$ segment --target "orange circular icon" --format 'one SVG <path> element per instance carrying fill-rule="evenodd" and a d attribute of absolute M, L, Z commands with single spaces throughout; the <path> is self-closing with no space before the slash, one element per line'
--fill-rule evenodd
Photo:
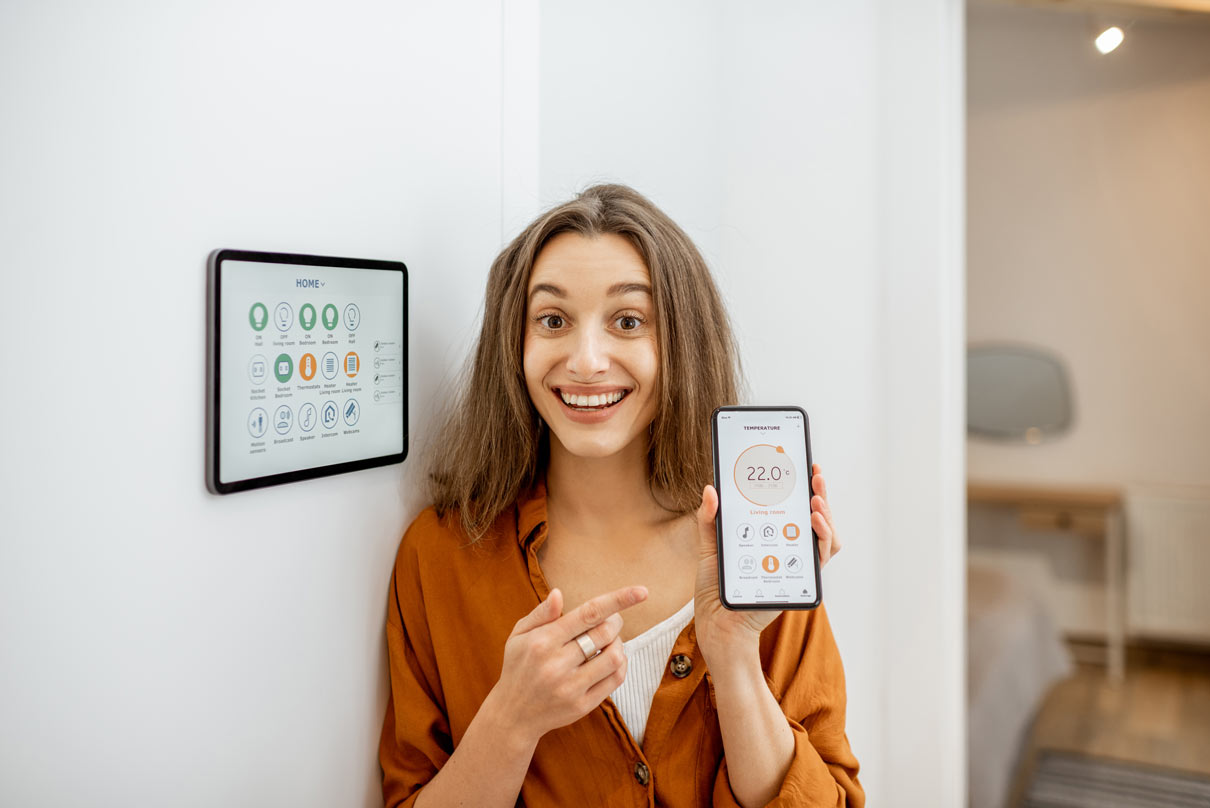
<path fill-rule="evenodd" d="M 764 558 L 762 562 L 762 566 L 767 573 L 775 573 L 779 568 L 779 563 L 776 556 L 770 555 Z"/>
<path fill-rule="evenodd" d="M 787 540 L 791 540 L 792 541 L 798 539 L 801 534 L 798 526 L 794 523 L 787 523 L 783 529 L 783 534 Z"/>
<path fill-rule="evenodd" d="M 348 352 L 344 359 L 344 368 L 346 375 L 350 378 L 356 377 L 360 368 L 360 364 L 358 354 L 354 352 Z"/>
<path fill-rule="evenodd" d="M 315 375 L 317 368 L 317 363 L 315 358 L 311 353 L 306 353 L 300 358 L 299 365 L 299 372 L 301 377 L 305 380 L 310 381 Z"/>

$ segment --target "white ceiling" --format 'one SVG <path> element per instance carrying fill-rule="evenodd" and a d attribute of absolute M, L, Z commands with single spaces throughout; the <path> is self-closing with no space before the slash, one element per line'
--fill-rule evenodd
<path fill-rule="evenodd" d="M 1112 14 L 1126 16 L 1163 16 L 1171 19 L 1182 17 L 1201 22 L 1207 19 L 1204 15 L 1210 15 L 1210 0 L 970 0 L 974 5 L 1002 5 L 1006 4 L 1023 5 L 1058 10 Z"/>

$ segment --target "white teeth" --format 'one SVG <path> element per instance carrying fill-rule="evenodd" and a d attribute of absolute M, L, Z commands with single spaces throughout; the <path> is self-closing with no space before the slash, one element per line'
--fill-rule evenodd
<path fill-rule="evenodd" d="M 560 391 L 560 396 L 566 405 L 577 408 L 597 408 L 615 404 L 624 397 L 625 391 L 618 390 L 606 394 L 582 395 L 575 395 Z"/>

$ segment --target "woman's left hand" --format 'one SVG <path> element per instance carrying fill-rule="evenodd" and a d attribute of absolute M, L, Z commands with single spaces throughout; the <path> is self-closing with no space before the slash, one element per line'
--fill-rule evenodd
<path fill-rule="evenodd" d="M 730 610 L 723 607 L 719 598 L 718 579 L 717 536 L 715 522 L 718 506 L 718 496 L 713 486 L 706 485 L 696 517 L 699 536 L 699 562 L 695 592 L 695 629 L 698 643 L 709 666 L 712 660 L 726 659 L 733 651 L 758 646 L 760 633 L 780 614 L 782 610 Z M 812 477 L 811 522 L 818 540 L 821 567 L 840 550 L 827 497 L 826 485 L 819 464 L 813 464 Z"/>

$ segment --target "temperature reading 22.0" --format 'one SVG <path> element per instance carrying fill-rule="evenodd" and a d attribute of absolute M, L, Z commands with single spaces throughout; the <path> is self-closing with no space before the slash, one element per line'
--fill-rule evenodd
<path fill-rule="evenodd" d="M 769 506 L 782 502 L 792 493 L 796 482 L 796 473 L 793 463 L 783 447 L 769 444 L 757 444 L 745 449 L 737 459 L 733 475 L 737 488 L 744 497 L 756 505 Z"/>

